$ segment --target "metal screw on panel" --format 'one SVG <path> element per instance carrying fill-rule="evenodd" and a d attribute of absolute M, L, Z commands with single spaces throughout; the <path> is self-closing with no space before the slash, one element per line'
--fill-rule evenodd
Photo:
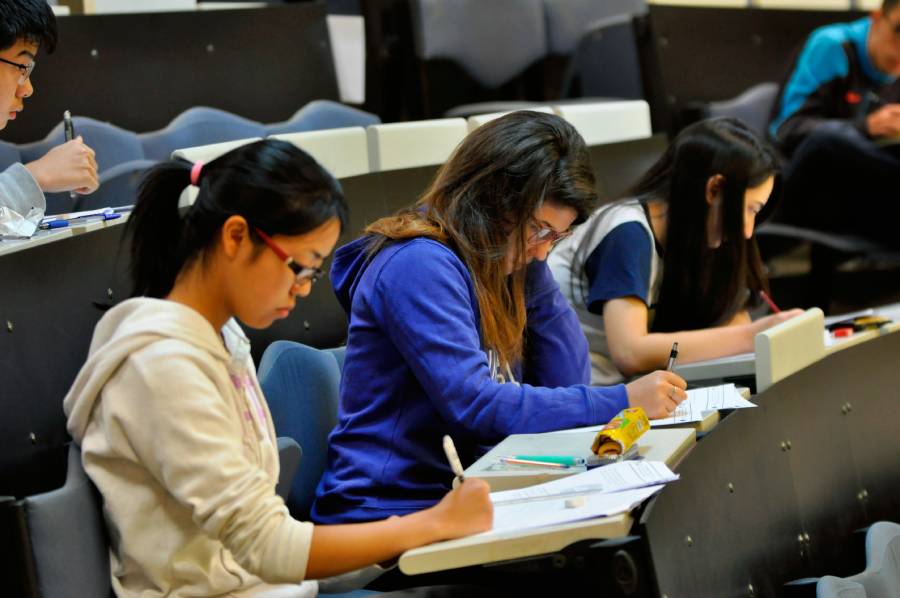
<path fill-rule="evenodd" d="M 685 542 L 688 547 L 694 546 L 693 545 L 693 540 L 691 536 L 689 535 L 688 534 L 685 538 Z"/>
<path fill-rule="evenodd" d="M 92 59 L 96 59 L 95 60 L 99 58 L 99 51 L 95 48 L 90 51 L 90 55 Z"/>
<path fill-rule="evenodd" d="M 108 288 L 106 292 L 108 298 L 111 299 L 113 298 L 114 294 L 113 290 L 112 288 Z"/>
<path fill-rule="evenodd" d="M 846 405 L 847 411 L 850 412 L 852 411 L 852 404 L 849 402 L 847 402 Z"/>
<path fill-rule="evenodd" d="M 804 543 L 808 545 L 810 542 L 810 537 L 808 533 L 804 532 L 803 535 L 803 539 Z"/>
<path fill-rule="evenodd" d="M 748 584 L 747 589 L 748 596 L 751 598 L 754 598 L 756 595 L 754 586 L 752 584 Z"/>
<path fill-rule="evenodd" d="M 308 321 L 304 320 L 303 323 L 304 330 L 308 331 L 310 329 L 310 325 Z"/>
<path fill-rule="evenodd" d="M 206 52 L 211 54 L 215 52 L 215 46 L 212 44 L 207 44 L 205 50 L 206 48 Z"/>
<path fill-rule="evenodd" d="M 29 438 L 31 442 L 33 445 L 37 443 L 36 433 L 32 432 L 29 434 Z"/>
<path fill-rule="evenodd" d="M 727 485 L 728 492 L 733 494 L 735 490 L 734 491 L 734 487 L 733 483 L 729 482 Z"/>
<path fill-rule="evenodd" d="M 780 447 L 782 451 L 787 451 L 787 444 L 784 440 L 780 443 Z"/>
<path fill-rule="evenodd" d="M 799 535 L 798 533 L 797 539 L 798 543 L 802 545 L 804 542 L 804 537 L 802 533 L 800 533 Z"/>
<path fill-rule="evenodd" d="M 7 321 L 6 324 L 7 331 L 10 333 L 12 333 L 14 328 L 12 321 Z"/>
<path fill-rule="evenodd" d="M 792 444 L 790 440 L 785 441 L 787 451 L 792 449 Z"/>
<path fill-rule="evenodd" d="M 848 413 L 847 405 L 845 404 L 841 406 L 841 413 L 845 415 Z"/>

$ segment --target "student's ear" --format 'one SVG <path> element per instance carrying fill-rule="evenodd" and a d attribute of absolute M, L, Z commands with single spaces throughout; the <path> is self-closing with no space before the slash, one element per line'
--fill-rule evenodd
<path fill-rule="evenodd" d="M 224 253 L 228 258 L 233 259 L 237 256 L 242 245 L 245 241 L 249 241 L 249 229 L 247 221 L 241 216 L 237 215 L 232 215 L 222 225 L 220 242 L 222 243 L 222 249 Z"/>
<path fill-rule="evenodd" d="M 707 236 L 709 247 L 714 249 L 720 247 L 722 240 L 722 193 L 725 180 L 722 175 L 717 174 L 710 177 L 707 181 L 705 192 L 705 198 L 709 207 L 707 219 Z"/>

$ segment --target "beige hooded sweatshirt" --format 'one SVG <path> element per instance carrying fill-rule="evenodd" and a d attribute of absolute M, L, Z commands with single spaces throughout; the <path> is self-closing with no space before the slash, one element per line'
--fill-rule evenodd
<path fill-rule="evenodd" d="M 64 402 L 68 431 L 81 448 L 86 472 L 101 492 L 111 541 L 112 584 L 117 595 L 130 597 L 185 596 L 315 596 L 315 581 L 298 585 L 305 575 L 313 528 L 311 523 L 293 520 L 275 489 L 279 467 L 274 428 L 254 371 L 247 338 L 232 319 L 218 332 L 195 310 L 168 300 L 140 298 L 124 301 L 105 314 L 96 327 L 87 359 Z"/>

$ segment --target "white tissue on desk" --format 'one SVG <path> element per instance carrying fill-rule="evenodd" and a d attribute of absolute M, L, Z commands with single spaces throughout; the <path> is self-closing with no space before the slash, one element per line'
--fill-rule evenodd
<path fill-rule="evenodd" d="M 27 215 L 23 216 L 17 212 L 7 207 L 0 207 L 0 240 L 5 239 L 26 239 L 33 236 L 44 214 L 44 209 L 32 208 Z"/>

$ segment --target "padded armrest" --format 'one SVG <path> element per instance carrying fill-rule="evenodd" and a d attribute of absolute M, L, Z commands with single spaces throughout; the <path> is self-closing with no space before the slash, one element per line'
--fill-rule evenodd
<path fill-rule="evenodd" d="M 279 479 L 276 488 L 276 493 L 286 501 L 290 491 L 292 482 L 298 468 L 302 455 L 302 450 L 299 444 L 293 438 L 282 436 L 277 438 L 277 443 L 279 454 L 280 468 Z"/>

